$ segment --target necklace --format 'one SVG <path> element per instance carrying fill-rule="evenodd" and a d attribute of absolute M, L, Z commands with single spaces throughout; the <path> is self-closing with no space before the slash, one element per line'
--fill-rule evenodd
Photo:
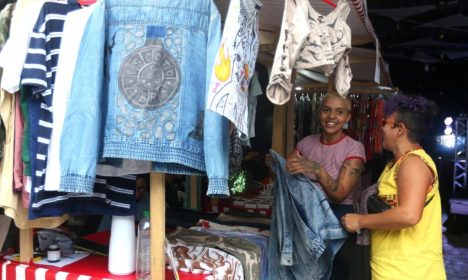
<path fill-rule="evenodd" d="M 419 149 L 421 149 L 423 148 L 419 145 L 417 145 L 409 149 L 398 158 L 397 160 L 393 159 L 388 163 L 389 168 L 391 168 L 398 162 L 407 155 L 412 152 Z"/>

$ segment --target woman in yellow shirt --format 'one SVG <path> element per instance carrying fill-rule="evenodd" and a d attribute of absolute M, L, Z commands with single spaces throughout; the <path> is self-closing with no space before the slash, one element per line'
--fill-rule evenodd
<path fill-rule="evenodd" d="M 348 214 L 342 217 L 343 226 L 350 232 L 358 232 L 364 228 L 371 230 L 371 271 L 373 280 L 386 279 L 407 279 L 442 280 L 446 279 L 442 251 L 442 233 L 441 208 L 437 170 L 432 159 L 422 148 L 419 143 L 422 137 L 428 129 L 437 109 L 433 102 L 419 96 L 394 95 L 385 102 L 385 117 L 382 121 L 383 147 L 393 154 L 393 159 L 385 168 L 378 181 L 378 195 L 390 205 L 392 209 L 376 214 L 361 215 L 355 214 Z"/>

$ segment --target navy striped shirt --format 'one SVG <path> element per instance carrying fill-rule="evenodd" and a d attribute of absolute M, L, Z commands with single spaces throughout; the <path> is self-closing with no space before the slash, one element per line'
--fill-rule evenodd
<path fill-rule="evenodd" d="M 135 195 L 136 189 L 136 175 L 128 175 L 117 177 L 109 177 L 97 175 L 93 189 L 93 193 L 76 193 L 50 192 L 56 194 L 40 201 L 30 203 L 29 217 L 34 218 L 55 216 L 59 216 L 65 213 L 75 215 L 83 214 L 94 215 L 108 215 L 127 216 L 136 214 L 136 199 Z"/>
<path fill-rule="evenodd" d="M 54 200 L 54 193 L 49 193 L 45 194 L 44 187 L 48 147 L 52 130 L 52 99 L 61 40 L 65 19 L 68 12 L 78 9 L 78 5 L 70 5 L 65 2 L 45 2 L 42 7 L 37 20 L 30 37 L 30 42 L 21 76 L 21 84 L 27 87 L 32 92 L 33 96 L 28 96 L 31 112 L 38 112 L 31 115 L 30 123 L 31 127 L 30 157 L 33 162 L 31 171 L 32 183 L 30 205 L 41 205 L 49 203 Z"/>

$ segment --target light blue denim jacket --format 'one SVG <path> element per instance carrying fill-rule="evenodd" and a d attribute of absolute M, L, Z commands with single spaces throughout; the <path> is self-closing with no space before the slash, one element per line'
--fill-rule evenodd
<path fill-rule="evenodd" d="M 303 174 L 293 175 L 285 170 L 286 160 L 272 150 L 272 169 L 277 177 L 274 185 L 275 199 L 272 216 L 271 233 L 268 252 L 268 275 L 277 275 L 276 279 L 328 279 L 330 275 L 334 256 L 344 243 L 347 234 L 332 211 L 324 194 Z"/>
<path fill-rule="evenodd" d="M 64 126 L 61 155 L 62 173 L 61 188 L 79 192 L 88 192 L 92 186 L 98 157 L 109 158 L 122 158 L 153 161 L 153 171 L 181 174 L 205 174 L 206 169 L 210 180 L 209 195 L 229 195 L 228 185 L 227 122 L 217 115 L 205 113 L 205 95 L 221 34 L 220 15 L 212 0 L 102 0 L 98 4 L 88 23 L 81 45 Z M 222 160 L 205 168 L 204 139 L 211 141 L 210 155 Z"/>

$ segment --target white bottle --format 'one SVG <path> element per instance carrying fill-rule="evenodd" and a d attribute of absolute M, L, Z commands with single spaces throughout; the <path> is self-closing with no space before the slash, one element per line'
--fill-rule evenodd
<path fill-rule="evenodd" d="M 138 227 L 137 241 L 136 260 L 136 271 L 135 275 L 137 280 L 151 280 L 150 247 L 150 224 L 149 211 L 144 211 L 143 217 L 140 221 Z"/>
<path fill-rule="evenodd" d="M 135 216 L 113 216 L 112 219 L 111 231 L 108 262 L 108 271 L 113 274 L 118 275 L 125 275 L 132 274 L 135 270 L 135 248 L 136 244 L 135 239 Z"/>

